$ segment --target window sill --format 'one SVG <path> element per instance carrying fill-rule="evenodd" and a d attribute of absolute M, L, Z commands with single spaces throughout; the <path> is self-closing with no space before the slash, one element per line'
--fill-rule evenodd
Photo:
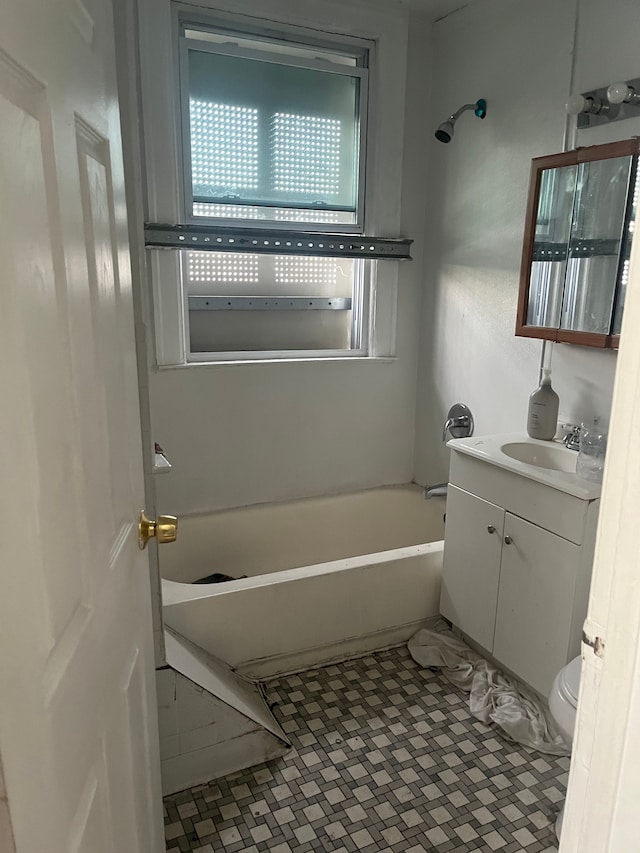
<path fill-rule="evenodd" d="M 340 363 L 345 364 L 361 363 L 377 364 L 397 362 L 397 356 L 380 356 L 376 357 L 360 356 L 333 356 L 331 357 L 305 357 L 283 358 L 249 359 L 192 362 L 176 365 L 156 365 L 155 369 L 160 372 L 198 368 L 211 368 L 215 369 L 229 367 L 267 365 L 300 364 L 331 364 Z"/>

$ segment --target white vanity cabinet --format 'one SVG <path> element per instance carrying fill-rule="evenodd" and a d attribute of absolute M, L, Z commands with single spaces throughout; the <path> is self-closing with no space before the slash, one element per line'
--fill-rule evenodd
<path fill-rule="evenodd" d="M 441 604 L 441 613 L 500 663 L 543 695 L 547 695 L 556 673 L 579 652 L 582 624 L 586 615 L 599 501 L 572 495 L 503 468 L 453 450 L 448 494 Z"/>

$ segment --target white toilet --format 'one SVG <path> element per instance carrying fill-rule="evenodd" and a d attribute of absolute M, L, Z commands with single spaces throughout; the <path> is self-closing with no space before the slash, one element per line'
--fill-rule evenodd
<path fill-rule="evenodd" d="M 568 745 L 572 745 L 575 722 L 581 671 L 581 657 L 577 656 L 566 665 L 557 675 L 554 681 L 548 697 L 550 713 L 557 725 L 560 732 Z M 555 824 L 556 834 L 559 840 L 561 831 L 564 812 L 564 802 Z"/>

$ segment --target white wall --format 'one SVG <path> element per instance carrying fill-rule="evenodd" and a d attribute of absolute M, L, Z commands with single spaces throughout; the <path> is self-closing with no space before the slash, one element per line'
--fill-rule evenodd
<path fill-rule="evenodd" d="M 423 304 L 416 432 L 416 480 L 433 483 L 446 478 L 449 453 L 441 442 L 442 425 L 451 403 L 466 402 L 475 414 L 477 434 L 525 429 L 528 396 L 537 384 L 541 342 L 513 336 L 530 158 L 562 150 L 565 127 L 564 103 L 571 92 L 573 36 L 577 34 L 573 92 L 640 75 L 637 45 L 640 38 L 640 14 L 634 0 L 609 0 L 605 13 L 599 0 L 574 0 L 560 4 L 551 0 L 482 0 L 436 23 L 433 28 L 434 94 L 432 129 L 460 104 L 485 96 L 489 113 L 483 122 L 464 114 L 449 146 L 430 139 L 429 213 L 427 223 L 427 266 Z M 570 345 L 553 346 L 553 383 L 560 397 L 560 418 L 574 423 L 596 414 L 608 416 L 617 355 Z M 640 119 L 615 123 L 605 128 L 579 132 L 578 145 L 589 145 L 639 134 Z"/>
<path fill-rule="evenodd" d="M 172 473 L 157 479 L 157 510 L 182 513 L 354 489 L 402 481 L 437 482 L 446 478 L 449 454 L 441 441 L 442 423 L 452 402 L 465 401 L 475 414 L 477 434 L 524 429 L 528 396 L 537 383 L 541 342 L 513 336 L 530 159 L 562 150 L 565 131 L 564 103 L 572 88 L 572 50 L 577 35 L 573 92 L 640 74 L 634 51 L 640 35 L 634 0 L 610 0 L 605 17 L 597 0 L 579 0 L 558 4 L 550 0 L 481 0 L 437 22 L 432 29 L 414 16 L 411 21 L 405 129 L 401 234 L 414 238 L 414 262 L 400 266 L 397 359 L 387 362 L 328 362 L 199 366 L 154 372 L 149 377 L 153 437 L 163 445 L 175 467 Z M 555 345 L 552 360 L 554 384 L 560 396 L 560 418 L 572 422 L 608 412 L 617 355 L 569 345 Z M 481 97 L 488 98 L 488 117 L 482 122 L 468 113 L 461 118 L 454 141 L 445 147 L 432 137 L 435 126 L 460 104 Z M 640 133 L 640 119 L 579 133 L 578 144 L 592 144 Z M 433 104 L 429 90 L 432 73 L 435 80 Z M 418 324 L 420 372 L 417 383 Z M 424 282 L 421 316 L 419 291 Z"/>
<path fill-rule="evenodd" d="M 409 78 L 405 114 L 407 143 L 403 160 L 401 234 L 416 240 L 413 248 L 414 262 L 399 264 L 397 319 L 397 358 L 385 361 L 363 360 L 206 365 L 150 371 L 149 383 L 153 437 L 162 445 L 174 467 L 172 472 L 157 478 L 157 511 L 177 514 L 411 481 L 413 470 L 414 423 L 426 179 L 424 152 L 430 127 L 426 96 L 430 57 L 423 47 L 429 36 L 429 26 L 416 19 L 410 31 Z M 327 4 L 326 28 L 336 30 Z M 402 103 L 405 89 L 394 94 Z"/>

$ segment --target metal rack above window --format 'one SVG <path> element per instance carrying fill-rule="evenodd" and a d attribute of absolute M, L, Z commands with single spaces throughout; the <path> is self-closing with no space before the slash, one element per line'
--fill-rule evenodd
<path fill-rule="evenodd" d="M 401 238 L 384 238 L 356 235 L 313 233 L 278 229 L 248 228 L 244 227 L 232 228 L 203 225 L 175 225 L 147 223 L 145 227 L 145 247 L 152 249 L 169 249 L 267 254 L 304 256 L 365 258 L 377 260 L 411 260 L 410 247 L 413 240 Z"/>

